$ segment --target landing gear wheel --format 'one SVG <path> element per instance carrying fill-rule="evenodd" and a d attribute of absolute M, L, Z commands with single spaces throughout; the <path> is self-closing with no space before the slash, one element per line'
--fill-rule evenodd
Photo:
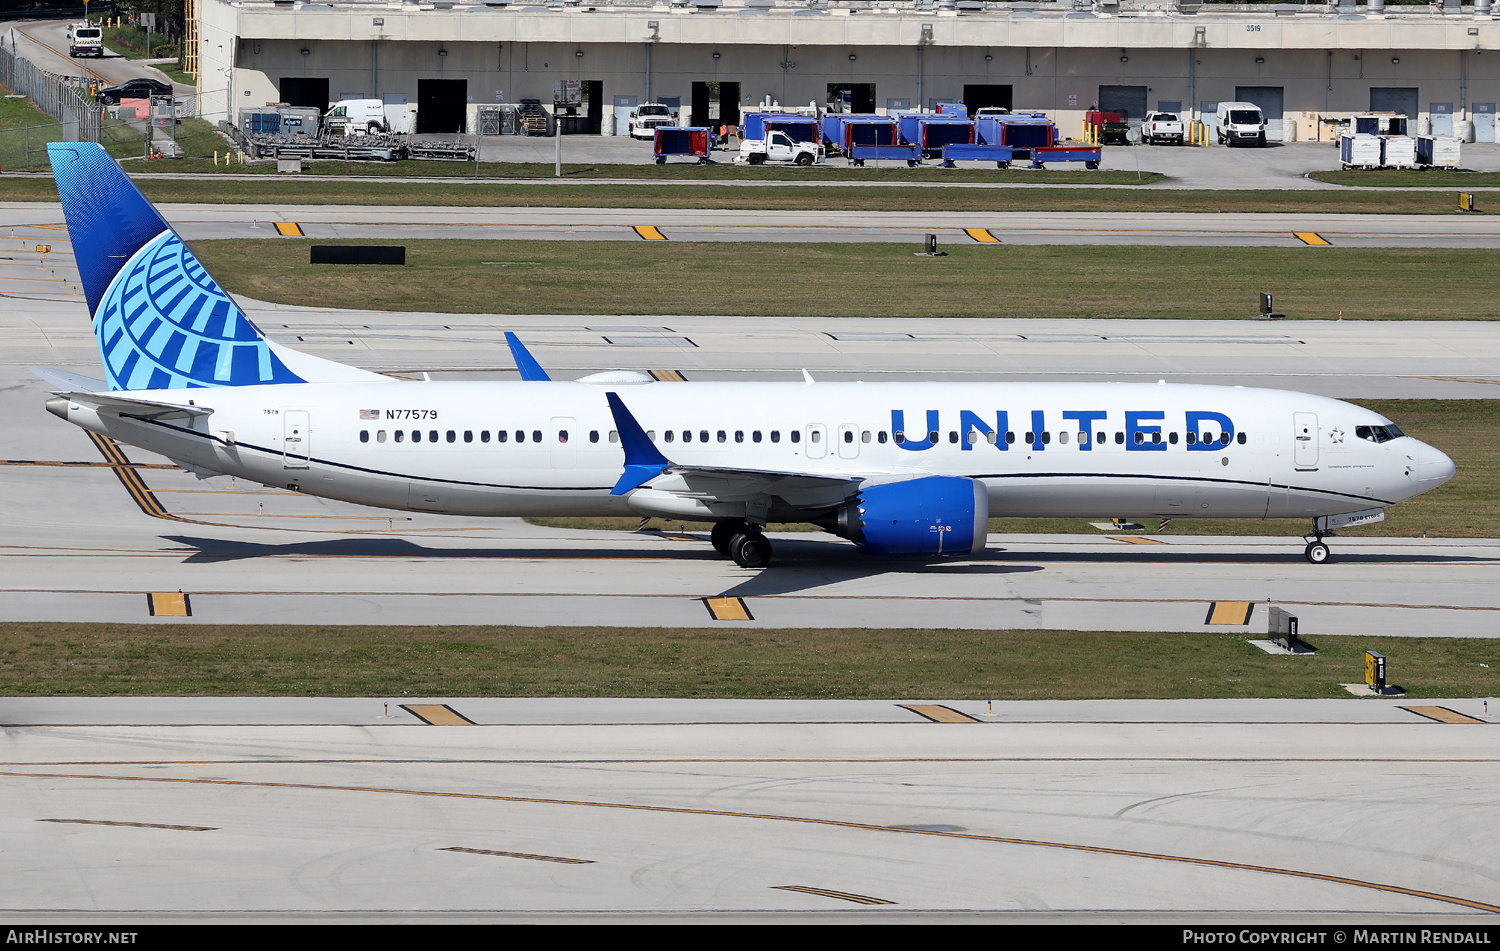
<path fill-rule="evenodd" d="M 1331 554 L 1327 545 L 1321 541 L 1315 541 L 1308 544 L 1305 550 L 1304 554 L 1307 561 L 1312 564 L 1322 564 L 1327 563 L 1330 559 Z"/>
<path fill-rule="evenodd" d="M 730 552 L 730 544 L 735 536 L 741 534 L 749 534 L 751 530 L 746 522 L 737 520 L 716 521 L 711 531 L 711 542 L 714 548 L 719 554 L 728 556 Z"/>
<path fill-rule="evenodd" d="M 763 568 L 769 563 L 772 551 L 770 542 L 760 533 L 739 533 L 732 538 L 729 545 L 729 555 L 739 567 L 754 569 Z"/>

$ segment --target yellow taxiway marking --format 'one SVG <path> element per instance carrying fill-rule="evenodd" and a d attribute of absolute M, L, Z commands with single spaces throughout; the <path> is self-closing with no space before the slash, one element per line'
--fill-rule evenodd
<path fill-rule="evenodd" d="M 984 722 L 970 716 L 943 705 L 927 704 L 898 704 L 902 708 L 907 709 L 934 722 L 949 723 L 971 723 Z"/>
<path fill-rule="evenodd" d="M 300 225 L 294 222 L 276 222 L 275 227 L 279 234 L 283 236 L 304 236 L 304 233 Z"/>
<path fill-rule="evenodd" d="M 1313 246 L 1328 246 L 1332 243 L 1319 234 L 1312 232 L 1294 232 L 1293 234 L 1306 245 Z"/>
<path fill-rule="evenodd" d="M 1110 536 L 1112 539 L 1132 544 L 1141 545 L 1163 545 L 1168 543 L 1162 541 L 1145 537 L 1127 536 Z"/>
<path fill-rule="evenodd" d="M 1222 602 L 1211 602 L 1204 623 L 1208 625 L 1244 625 L 1249 623 L 1253 610 L 1255 602 L 1243 601 L 1226 601 Z"/>
<path fill-rule="evenodd" d="M 473 721 L 456 712 L 448 704 L 402 704 L 401 708 L 406 710 L 429 725 L 475 725 Z"/>
<path fill-rule="evenodd" d="M 438 850 L 474 854 L 500 856 L 565 864 L 594 864 L 593 860 L 551 856 L 495 850 L 490 850 L 462 847 L 445 847 Z"/>
<path fill-rule="evenodd" d="M 192 613 L 188 595 L 180 592 L 155 592 L 147 593 L 149 616 L 178 617 L 189 617 Z"/>
<path fill-rule="evenodd" d="M 655 380 L 661 382 L 686 382 L 686 378 L 680 371 L 671 369 L 648 370 L 649 375 Z"/>
<path fill-rule="evenodd" d="M 1440 381 L 1457 382 L 1483 384 L 1500 385 L 1500 380 L 1475 378 L 1465 378 L 1441 376 L 1417 376 L 1412 378 Z"/>
<path fill-rule="evenodd" d="M 639 803 L 560 799 L 393 787 L 341 785 L 140 775 L 69 773 L 34 769 L 26 770 L 3 770 L 0 775 L 50 780 L 65 779 L 137 783 L 167 783 L 248 788 L 310 790 L 456 799 L 541 805 L 760 820 L 897 835 L 927 836 L 949 840 L 1030 847 L 1092 854 L 1120 856 L 1210 868 L 1229 869 L 1331 883 L 1434 901 L 1499 914 L 1500 904 L 1327 873 L 1206 858 L 1198 856 L 1157 853 L 1086 844 L 942 830 L 902 828 L 863 822 L 784 814 L 752 813 Z"/>
<path fill-rule="evenodd" d="M 1484 720 L 1439 706 L 1404 706 L 1403 709 L 1423 717 L 1444 723 L 1473 723 L 1480 724 L 1487 723 Z"/>
<path fill-rule="evenodd" d="M 867 905 L 892 905 L 897 903 L 892 901 L 873 897 L 808 886 L 785 885 L 772 887 L 776 889 L 796 892 L 842 900 Z"/>
<path fill-rule="evenodd" d="M 721 621 L 745 621 L 754 620 L 743 599 L 738 597 L 707 597 L 702 599 L 712 618 Z"/>
<path fill-rule="evenodd" d="M 660 232 L 657 227 L 647 225 L 645 226 L 633 226 L 633 229 L 638 236 L 646 240 L 667 240 L 665 235 Z"/>
<path fill-rule="evenodd" d="M 1000 239 L 995 236 L 989 229 L 979 228 L 965 228 L 965 233 L 973 240 L 980 243 L 1000 243 Z"/>

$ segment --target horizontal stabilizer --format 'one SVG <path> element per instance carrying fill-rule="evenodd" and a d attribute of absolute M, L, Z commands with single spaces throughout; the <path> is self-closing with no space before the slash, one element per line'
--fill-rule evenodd
<path fill-rule="evenodd" d="M 70 392 L 58 393 L 58 398 L 105 413 L 135 418 L 155 420 L 208 416 L 214 412 L 210 407 L 183 405 L 125 397 L 114 394 L 101 394 Z"/>
<path fill-rule="evenodd" d="M 108 389 L 107 382 L 66 371 L 43 367 L 29 367 L 30 372 L 61 390 L 66 391 L 98 392 Z"/>

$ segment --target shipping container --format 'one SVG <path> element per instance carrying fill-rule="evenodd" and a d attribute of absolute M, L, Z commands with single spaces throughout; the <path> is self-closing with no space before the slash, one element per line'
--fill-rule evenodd
<path fill-rule="evenodd" d="M 1352 167 L 1371 168 L 1381 167 L 1382 161 L 1382 139 L 1374 134 L 1356 133 L 1344 133 L 1340 138 L 1340 157 L 1342 166 L 1347 169 Z"/>
<path fill-rule="evenodd" d="M 974 123 L 969 119 L 935 115 L 907 114 L 900 117 L 900 130 L 902 138 L 906 143 L 920 147 L 924 157 L 930 157 L 940 154 L 943 147 L 949 144 L 972 144 L 974 140 Z"/>
<path fill-rule="evenodd" d="M 896 145 L 900 140 L 895 118 L 864 114 L 833 114 L 824 115 L 822 122 L 823 139 L 826 144 L 847 154 L 857 145 Z"/>
<path fill-rule="evenodd" d="M 746 112 L 741 117 L 743 139 L 764 139 L 768 131 L 783 131 L 795 141 L 821 144 L 822 134 L 817 118 L 793 113 L 765 112 Z"/>
<path fill-rule="evenodd" d="M 1457 169 L 1460 165 L 1461 140 L 1452 136 L 1416 136 L 1417 160 L 1420 165 L 1450 169 Z"/>
<path fill-rule="evenodd" d="M 697 157 L 700 164 L 708 164 L 712 140 L 710 129 L 703 127 L 689 127 L 659 126 L 654 129 L 653 150 L 657 164 L 664 164 L 669 156 L 680 156 Z"/>

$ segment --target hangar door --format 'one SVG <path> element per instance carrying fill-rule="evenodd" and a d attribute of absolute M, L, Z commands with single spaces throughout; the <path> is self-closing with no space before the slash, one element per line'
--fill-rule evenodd
<path fill-rule="evenodd" d="M 325 112 L 330 106 L 328 78 L 294 77 L 282 77 L 279 84 L 280 100 L 291 106 L 300 107 L 313 107 Z"/>
<path fill-rule="evenodd" d="M 1132 129 L 1139 130 L 1144 116 L 1147 111 L 1148 86 L 1112 86 L 1100 85 L 1098 89 L 1099 111 L 1119 113 Z"/>
<path fill-rule="evenodd" d="M 1375 112 L 1392 112 L 1415 120 L 1419 114 L 1418 97 L 1419 88 L 1381 87 L 1371 87 L 1370 92 L 1370 111 Z"/>
<path fill-rule="evenodd" d="M 1283 87 L 1262 87 L 1236 86 L 1235 101 L 1249 102 L 1259 107 L 1267 122 L 1266 141 L 1271 142 L 1285 142 L 1284 123 L 1284 98 Z"/>
<path fill-rule="evenodd" d="M 418 79 L 417 87 L 418 110 L 416 133 L 460 133 L 466 131 L 467 80 Z"/>
<path fill-rule="evenodd" d="M 1008 84 L 965 84 L 963 88 L 963 102 L 972 117 L 978 109 L 988 107 L 1013 108 L 1013 87 Z"/>

